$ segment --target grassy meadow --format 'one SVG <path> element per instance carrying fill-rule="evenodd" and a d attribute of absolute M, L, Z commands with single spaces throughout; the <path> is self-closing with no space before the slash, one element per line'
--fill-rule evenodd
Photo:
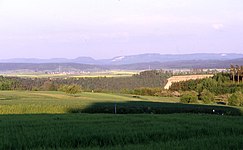
<path fill-rule="evenodd" d="M 19 91 L 0 91 L 0 149 L 86 149 L 90 150 L 103 149 L 133 149 L 195 149 L 243 149 L 243 125 L 242 109 L 238 107 L 228 107 L 219 105 L 179 104 L 179 98 L 140 96 L 121 94 L 93 93 L 88 93 L 84 92 L 76 95 L 69 95 L 63 92 Z M 114 114 L 115 107 L 118 114 Z"/>
<path fill-rule="evenodd" d="M 69 95 L 65 93 L 61 92 L 51 92 L 47 91 L 43 92 L 39 91 L 38 92 L 28 91 L 0 91 L 0 114 L 32 114 L 49 113 L 53 114 L 58 113 L 66 113 L 72 109 L 85 109 L 94 104 L 101 103 L 109 103 L 113 104 L 118 103 L 125 103 L 131 101 L 144 101 L 144 102 L 148 101 L 153 102 L 169 102 L 174 103 L 179 102 L 179 98 L 171 98 L 159 97 L 145 96 L 133 97 L 133 95 L 119 94 L 96 93 L 92 93 L 84 92 L 79 94 L 73 95 Z"/>

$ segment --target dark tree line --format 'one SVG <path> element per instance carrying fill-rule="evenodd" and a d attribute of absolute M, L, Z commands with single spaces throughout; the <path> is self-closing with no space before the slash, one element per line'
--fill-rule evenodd
<path fill-rule="evenodd" d="M 153 71 L 144 71 L 137 75 L 133 75 L 132 77 L 106 77 L 84 78 L 52 78 L 54 79 L 48 78 L 29 78 L 7 77 L 1 77 L 3 81 L 0 80 L 0 86 L 4 86 L 4 88 L 0 88 L 0 89 L 5 90 L 41 90 L 52 91 L 59 90 L 60 87 L 64 85 L 79 85 L 82 89 L 84 91 L 110 92 L 119 92 L 125 90 L 129 90 L 143 87 L 154 88 L 163 88 L 167 81 L 168 76 L 169 78 L 171 74 L 165 73 L 161 72 L 163 71 L 151 70 Z"/>

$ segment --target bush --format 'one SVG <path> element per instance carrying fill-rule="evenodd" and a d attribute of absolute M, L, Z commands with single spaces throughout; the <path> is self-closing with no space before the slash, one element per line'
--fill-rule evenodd
<path fill-rule="evenodd" d="M 161 89 L 159 88 L 146 88 L 142 87 L 140 88 L 136 88 L 133 90 L 128 91 L 130 90 L 124 90 L 121 92 L 129 92 L 129 94 L 141 95 L 150 96 L 160 96 L 157 94 L 161 92 Z"/>
<path fill-rule="evenodd" d="M 56 91 L 57 89 L 57 85 L 55 84 L 51 81 L 45 81 L 41 87 L 41 90 L 48 91 Z M 36 87 L 31 90 L 33 90 L 37 89 L 37 87 Z"/>
<path fill-rule="evenodd" d="M 79 85 L 73 84 L 75 85 L 64 85 L 59 88 L 59 90 L 67 93 L 68 94 L 76 94 L 80 92 L 81 92 L 81 87 Z"/>
<path fill-rule="evenodd" d="M 156 93 L 155 92 L 155 96 L 168 97 L 172 97 L 172 92 L 167 90 L 162 90 L 160 91 Z"/>
<path fill-rule="evenodd" d="M 206 104 L 213 102 L 214 102 L 214 94 L 209 91 L 205 89 L 201 92 L 200 99 Z"/>
<path fill-rule="evenodd" d="M 242 92 L 238 91 L 236 92 L 230 96 L 228 100 L 228 104 L 232 106 L 243 106 L 243 96 Z"/>
<path fill-rule="evenodd" d="M 182 96 L 180 99 L 181 102 L 184 103 L 197 103 L 198 99 L 198 93 L 194 91 L 186 91 Z"/>

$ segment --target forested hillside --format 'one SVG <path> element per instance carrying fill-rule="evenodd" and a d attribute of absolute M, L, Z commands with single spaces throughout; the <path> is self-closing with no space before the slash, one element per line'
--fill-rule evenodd
<path fill-rule="evenodd" d="M 116 92 L 124 90 L 128 90 L 138 88 L 144 87 L 155 88 L 163 88 L 166 83 L 169 76 L 170 78 L 170 74 L 159 71 L 154 70 L 152 71 L 144 71 L 137 75 L 133 75 L 132 77 L 105 77 L 83 78 L 54 78 L 56 79 L 48 78 L 29 78 L 7 77 L 1 77 L 0 85 L 2 90 L 40 90 L 53 91 L 58 90 L 61 86 L 66 85 L 74 85 L 74 84 L 78 85 L 85 91 L 91 91 Z"/>

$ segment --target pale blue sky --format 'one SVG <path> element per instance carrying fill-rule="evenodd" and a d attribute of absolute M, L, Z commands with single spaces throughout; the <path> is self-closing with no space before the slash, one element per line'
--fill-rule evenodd
<path fill-rule="evenodd" d="M 110 58 L 115 56 L 145 53 L 177 54 L 190 53 L 199 53 L 203 52 L 212 53 L 243 53 L 243 0 L 0 0 L 0 59 L 7 58 L 25 57 L 46 58 L 60 57 L 73 58 L 81 56 L 90 56 L 96 58 Z"/>

